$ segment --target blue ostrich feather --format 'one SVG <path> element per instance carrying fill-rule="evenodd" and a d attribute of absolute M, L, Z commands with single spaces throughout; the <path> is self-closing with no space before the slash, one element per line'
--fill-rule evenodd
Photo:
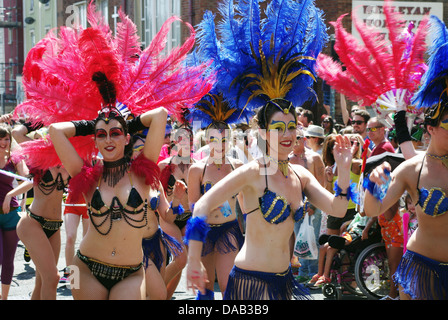
<path fill-rule="evenodd" d="M 428 69 L 422 77 L 422 84 L 419 90 L 415 94 L 412 103 L 416 105 L 417 108 L 428 108 L 438 104 L 440 102 L 448 102 L 448 97 L 446 92 L 448 75 L 448 30 L 443 21 L 435 16 L 431 16 L 429 33 L 431 38 L 431 42 L 428 51 L 429 56 L 428 65 Z"/>

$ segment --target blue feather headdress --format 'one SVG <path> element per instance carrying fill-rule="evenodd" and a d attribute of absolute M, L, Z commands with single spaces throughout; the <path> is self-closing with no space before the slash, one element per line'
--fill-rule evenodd
<path fill-rule="evenodd" d="M 413 103 L 418 108 L 428 108 L 426 115 L 426 122 L 436 125 L 443 111 L 448 105 L 448 30 L 444 23 L 435 16 L 431 16 L 429 33 L 431 37 L 431 44 L 428 51 L 429 56 L 428 69 L 422 79 L 422 84 L 419 90 L 414 96 Z"/>
<path fill-rule="evenodd" d="M 314 0 L 272 0 L 267 6 L 264 18 L 261 18 L 260 5 L 261 0 L 224 0 L 218 8 L 223 18 L 215 29 L 214 16 L 210 12 L 206 12 L 197 32 L 198 54 L 213 61 L 213 68 L 217 71 L 218 80 L 216 84 L 216 89 L 223 94 L 225 99 L 241 110 L 253 110 L 264 105 L 274 99 L 284 99 L 290 101 L 293 105 L 298 106 L 309 100 L 316 100 L 316 95 L 312 87 L 316 78 L 315 71 L 315 60 L 328 39 L 325 25 L 322 18 L 322 13 L 314 4 Z"/>

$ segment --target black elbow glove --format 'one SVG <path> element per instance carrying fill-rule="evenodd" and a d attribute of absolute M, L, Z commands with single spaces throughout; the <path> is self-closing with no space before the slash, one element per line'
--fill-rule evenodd
<path fill-rule="evenodd" d="M 76 121 L 70 121 L 74 124 L 75 128 L 75 136 L 85 136 L 89 135 L 94 134 L 95 121 L 93 120 L 80 120 Z"/>
<path fill-rule="evenodd" d="M 147 128 L 141 121 L 141 120 L 140 116 L 138 116 L 133 119 L 127 121 L 128 131 L 131 135 Z"/>
<path fill-rule="evenodd" d="M 406 119 L 406 111 L 401 111 L 395 113 L 394 118 L 395 127 L 397 139 L 398 143 L 401 144 L 407 141 L 411 141 L 411 137 L 407 126 Z"/>

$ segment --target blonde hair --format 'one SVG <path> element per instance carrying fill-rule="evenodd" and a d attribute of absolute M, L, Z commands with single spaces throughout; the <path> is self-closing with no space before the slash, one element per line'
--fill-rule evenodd
<path fill-rule="evenodd" d="M 351 133 L 349 134 L 344 134 L 344 136 L 347 136 L 352 141 L 353 139 L 357 141 L 358 143 L 358 149 L 356 153 L 353 156 L 354 159 L 361 159 L 362 153 L 362 147 L 364 143 L 364 141 L 361 135 L 356 133 Z"/>

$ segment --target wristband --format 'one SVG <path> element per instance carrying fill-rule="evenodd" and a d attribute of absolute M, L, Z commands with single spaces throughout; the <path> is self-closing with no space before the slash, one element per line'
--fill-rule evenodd
<path fill-rule="evenodd" d="M 178 206 L 174 207 L 172 206 L 172 202 L 170 202 L 170 207 L 173 211 L 173 214 L 180 215 L 184 213 L 185 211 L 182 205 L 180 203 Z"/>
<path fill-rule="evenodd" d="M 34 126 L 31 122 L 27 122 L 22 125 L 25 126 L 27 130 L 27 133 L 29 133 L 33 131 L 37 130 L 43 127 L 43 123 L 41 122 L 35 123 Z"/>
<path fill-rule="evenodd" d="M 403 110 L 396 113 L 395 113 L 394 117 L 394 121 L 396 133 L 397 141 L 400 145 L 401 144 L 407 141 L 411 141 L 411 137 L 407 126 L 406 119 L 406 111 Z"/>
<path fill-rule="evenodd" d="M 133 119 L 128 121 L 127 120 L 128 131 L 131 135 L 135 133 L 143 130 L 147 128 L 141 121 L 141 117 L 139 116 L 138 116 Z"/>
<path fill-rule="evenodd" d="M 336 180 L 334 184 L 335 197 L 342 196 L 340 197 L 345 197 L 348 201 L 352 200 L 355 204 L 359 204 L 359 195 L 356 189 L 358 184 L 354 183 L 350 183 L 349 187 L 347 189 L 346 193 L 342 193 L 342 189 L 340 188 L 338 184 L 338 180 Z"/>
<path fill-rule="evenodd" d="M 185 243 L 187 246 L 190 240 L 194 240 L 202 242 L 205 242 L 206 236 L 210 229 L 210 228 L 209 224 L 205 221 L 207 217 L 195 217 L 191 218 L 187 221 L 185 239 Z"/>
<path fill-rule="evenodd" d="M 94 134 L 95 120 L 80 120 L 76 121 L 71 121 L 75 127 L 75 136 L 87 136 L 93 134 Z"/>
<path fill-rule="evenodd" d="M 372 195 L 374 197 L 381 202 L 384 198 L 386 194 L 391 180 L 390 176 L 390 172 L 386 169 L 384 169 L 385 174 L 389 177 L 388 178 L 383 185 L 378 185 L 369 179 L 370 175 L 369 175 L 363 180 L 363 184 L 362 186 L 365 190 L 369 191 Z"/>

